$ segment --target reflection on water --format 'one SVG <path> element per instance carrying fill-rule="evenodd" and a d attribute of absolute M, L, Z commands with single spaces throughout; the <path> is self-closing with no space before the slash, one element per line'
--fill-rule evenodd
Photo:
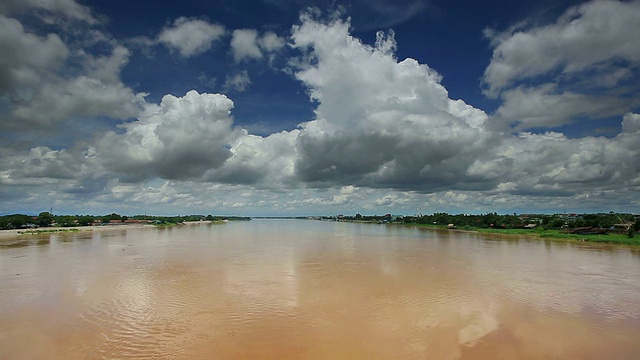
<path fill-rule="evenodd" d="M 498 239 L 469 234 L 400 227 L 308 221 L 255 221 L 220 225 L 198 225 L 167 229 L 135 229 L 104 232 L 48 235 L 1 240 L 0 257 L 0 359 L 134 358 L 139 359 L 243 358 L 294 358 L 317 359 L 335 358 L 530 359 L 635 359 L 640 349 L 637 335 L 640 328 L 640 263 L 637 251 L 612 247 L 607 249 L 524 239 Z"/>

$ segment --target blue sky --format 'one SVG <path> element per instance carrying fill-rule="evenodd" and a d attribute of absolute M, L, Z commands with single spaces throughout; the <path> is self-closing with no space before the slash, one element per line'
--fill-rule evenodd
<path fill-rule="evenodd" d="M 584 212 L 601 211 L 640 212 L 640 82 L 639 1 L 542 1 L 522 3 L 508 1 L 306 1 L 298 0 L 153 2 L 49 0 L 0 1 L 0 168 L 0 213 L 36 213 L 53 207 L 58 213 L 145 213 L 166 214 L 309 215 L 359 212 L 364 214 L 434 212 Z"/>

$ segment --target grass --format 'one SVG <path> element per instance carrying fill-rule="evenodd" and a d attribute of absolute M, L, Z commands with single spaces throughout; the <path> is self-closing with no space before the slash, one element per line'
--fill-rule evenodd
<path fill-rule="evenodd" d="M 173 227 L 179 225 L 175 223 L 166 222 L 168 223 L 163 223 L 151 224 L 154 225 L 155 227 L 162 228 Z"/>
<path fill-rule="evenodd" d="M 569 234 L 553 229 L 544 229 L 540 228 L 534 229 L 504 229 L 482 228 L 478 228 L 467 226 L 463 226 L 452 230 L 472 231 L 487 234 L 496 234 L 524 236 L 555 240 L 574 241 L 580 242 L 599 243 L 629 245 L 640 246 L 640 236 L 631 238 L 624 234 L 603 234 L 591 235 Z M 413 224 L 423 227 L 428 227 L 446 229 L 448 228 L 443 225 L 419 224 Z"/>
<path fill-rule="evenodd" d="M 18 234 L 41 234 L 47 233 L 68 232 L 77 232 L 81 230 L 74 228 L 71 229 L 59 229 L 39 230 L 31 230 L 19 231 Z"/>

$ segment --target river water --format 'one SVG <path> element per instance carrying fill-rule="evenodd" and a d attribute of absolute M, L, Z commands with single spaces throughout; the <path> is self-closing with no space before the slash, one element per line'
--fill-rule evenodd
<path fill-rule="evenodd" d="M 439 231 L 409 227 L 297 220 L 256 220 L 221 224 L 192 225 L 162 229 L 134 229 L 93 232 L 62 233 L 0 240 L 0 359 L 383 359 L 638 359 L 640 355 L 640 251 L 632 249 L 559 243 L 521 238 L 493 238 L 470 233 Z"/>

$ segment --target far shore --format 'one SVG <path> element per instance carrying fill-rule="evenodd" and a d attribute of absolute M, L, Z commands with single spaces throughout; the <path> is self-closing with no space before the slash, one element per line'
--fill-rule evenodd
<path fill-rule="evenodd" d="M 627 235 L 621 234 L 593 235 L 588 235 L 566 234 L 556 230 L 541 231 L 535 230 L 511 229 L 489 229 L 473 228 L 469 229 L 449 228 L 442 226 L 426 224 L 409 223 L 405 224 L 393 224 L 401 226 L 413 226 L 430 229 L 438 231 L 444 231 L 474 233 L 479 235 L 505 239 L 526 238 L 542 240 L 549 240 L 557 242 L 565 242 L 598 245 L 613 245 L 640 248 L 640 239 L 636 238 L 628 238 Z"/>

